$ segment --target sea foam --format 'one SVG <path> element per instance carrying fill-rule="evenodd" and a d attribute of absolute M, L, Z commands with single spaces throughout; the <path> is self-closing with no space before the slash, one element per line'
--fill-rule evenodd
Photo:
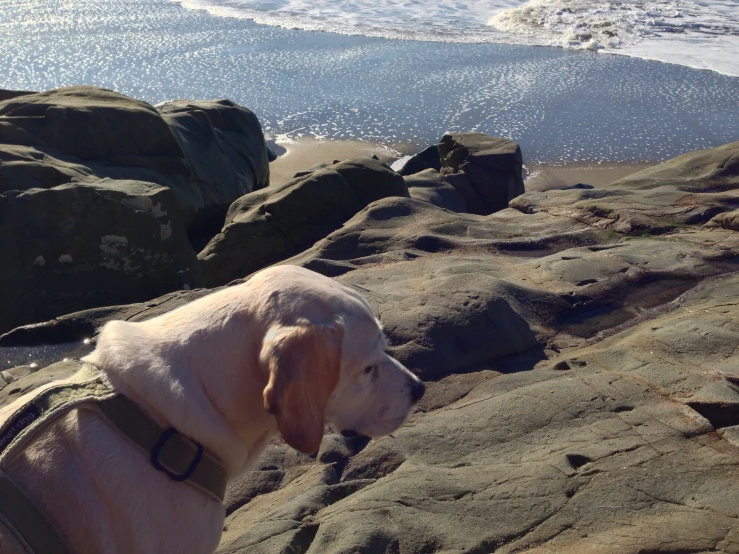
<path fill-rule="evenodd" d="M 550 46 L 620 54 L 713 70 L 730 75 L 739 76 L 739 6 L 735 0 L 402 0 L 175 0 L 190 9 L 204 9 L 215 15 L 251 19 L 258 23 L 288 28 L 397 39 L 470 43 L 502 43 Z"/>

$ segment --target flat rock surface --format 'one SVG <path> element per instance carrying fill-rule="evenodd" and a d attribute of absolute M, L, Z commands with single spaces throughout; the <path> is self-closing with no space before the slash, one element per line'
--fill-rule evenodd
<path fill-rule="evenodd" d="M 508 208 L 489 215 L 458 214 L 413 198 L 387 197 L 371 203 L 318 243 L 283 263 L 299 264 L 331 276 L 363 293 L 382 320 L 394 354 L 426 380 L 428 391 L 407 424 L 391 436 L 372 440 L 346 439 L 329 430 L 318 457 L 303 456 L 275 440 L 255 469 L 232 483 L 228 495 L 228 517 L 219 553 L 309 553 L 485 554 L 490 552 L 615 553 L 739 552 L 739 273 L 737 267 L 739 236 L 731 223 L 739 184 L 731 170 L 738 144 L 711 151 L 688 155 L 607 187 L 522 194 Z M 66 316 L 46 325 L 16 330 L 0 342 L 24 336 L 27 341 L 83 322 L 92 327 L 110 317 L 147 318 L 205 293 L 191 290 L 152 303 Z M 49 372 L 64 371 L 56 366 L 6 384 L 0 400 Z"/>

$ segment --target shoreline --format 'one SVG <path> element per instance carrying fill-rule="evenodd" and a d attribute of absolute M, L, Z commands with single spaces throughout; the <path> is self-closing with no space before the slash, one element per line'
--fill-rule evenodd
<path fill-rule="evenodd" d="M 619 162 L 585 163 L 580 162 L 566 163 L 562 165 L 534 164 L 524 167 L 530 173 L 523 179 L 527 191 L 542 191 L 559 189 L 579 184 L 587 184 L 597 188 L 608 185 L 629 175 L 660 163 L 659 161 L 651 162 Z"/>
<path fill-rule="evenodd" d="M 356 140 L 328 140 L 309 138 L 285 141 L 273 138 L 267 140 L 268 147 L 279 157 L 270 164 L 270 185 L 281 185 L 291 179 L 295 173 L 306 170 L 319 163 L 331 163 L 338 160 L 376 155 L 380 160 L 389 165 L 403 156 L 416 153 L 424 149 L 414 144 L 391 145 L 375 142 Z M 651 162 L 577 162 L 557 164 L 524 164 L 524 182 L 527 191 L 542 191 L 558 189 L 582 183 L 597 187 L 608 185 L 628 175 L 660 163 L 656 160 Z"/>
<path fill-rule="evenodd" d="M 605 46 L 592 50 L 579 43 L 580 47 L 567 45 L 557 40 L 557 34 L 550 35 L 550 43 L 542 38 L 532 38 L 524 34 L 497 29 L 489 24 L 489 18 L 504 12 L 504 7 L 477 22 L 480 27 L 467 29 L 466 33 L 425 34 L 417 29 L 409 34 L 403 30 L 391 27 L 383 30 L 346 26 L 327 27 L 324 22 L 302 23 L 259 11 L 245 13 L 237 7 L 197 3 L 192 0 L 170 0 L 185 10 L 204 13 L 210 17 L 252 22 L 265 27 L 272 27 L 308 33 L 316 33 L 403 42 L 411 41 L 428 43 L 485 45 L 494 44 L 542 48 L 560 49 L 564 51 L 591 54 L 625 56 L 647 61 L 673 65 L 700 71 L 709 71 L 732 78 L 739 78 L 739 69 L 731 63 L 731 49 L 722 55 L 716 52 L 716 43 L 699 34 L 689 36 L 692 41 L 699 40 L 702 55 L 695 55 L 691 49 L 685 50 L 687 41 L 671 36 L 645 37 L 634 43 L 615 47 Z M 738 39 L 727 33 L 722 38 L 724 42 Z M 680 28 L 680 33 L 686 32 L 685 28 Z"/>
<path fill-rule="evenodd" d="M 405 147 L 394 147 L 374 142 L 355 140 L 326 140 L 311 138 L 283 141 L 274 138 L 266 140 L 268 147 L 279 157 L 270 163 L 270 185 L 280 185 L 291 179 L 296 172 L 306 170 L 315 165 L 322 163 L 331 163 L 338 160 L 376 155 L 384 163 L 390 164 L 405 154 Z M 415 148 L 409 144 L 408 149 Z"/>

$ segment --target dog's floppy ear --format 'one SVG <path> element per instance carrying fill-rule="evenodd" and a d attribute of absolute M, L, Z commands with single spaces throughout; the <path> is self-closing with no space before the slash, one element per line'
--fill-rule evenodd
<path fill-rule="evenodd" d="M 260 362 L 269 370 L 269 381 L 263 393 L 264 406 L 267 411 L 275 415 L 283 439 L 296 450 L 308 454 L 316 453 L 322 441 L 327 403 L 339 380 L 343 333 L 343 326 L 337 321 L 334 326 L 306 325 L 272 328 L 266 336 L 260 355 Z"/>

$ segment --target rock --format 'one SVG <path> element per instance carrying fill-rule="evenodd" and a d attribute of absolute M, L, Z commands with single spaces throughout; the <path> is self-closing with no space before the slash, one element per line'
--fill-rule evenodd
<path fill-rule="evenodd" d="M 281 470 L 266 470 L 264 471 L 251 471 L 230 482 L 227 489 L 224 503 L 227 514 L 229 514 L 245 505 L 255 497 L 276 491 L 279 487 L 282 480 L 284 478 L 285 472 Z"/>
<path fill-rule="evenodd" d="M 739 210 L 733 210 L 735 211 L 720 213 L 713 217 L 707 224 L 708 226 L 717 227 L 721 227 L 728 230 L 739 231 Z"/>
<path fill-rule="evenodd" d="M 288 261 L 333 276 L 362 293 L 380 316 L 389 337 L 392 354 L 427 380 L 521 353 L 542 344 L 580 343 L 634 319 L 637 313 L 674 300 L 702 279 L 732 270 L 731 258 L 720 249 L 678 243 L 666 248 L 662 241 L 652 240 L 597 246 L 592 243 L 613 241 L 613 237 L 572 220 L 539 214 L 525 215 L 510 209 L 486 217 L 456 214 L 410 199 L 386 198 L 366 208 L 340 229 L 304 253 Z"/>
<path fill-rule="evenodd" d="M 21 96 L 29 95 L 31 94 L 35 94 L 35 92 L 27 91 L 18 91 L 12 90 L 0 89 L 0 102 Z"/>
<path fill-rule="evenodd" d="M 354 437 L 345 437 L 339 434 L 328 434 L 324 438 L 317 456 L 317 460 L 321 463 L 328 464 L 332 464 L 337 471 L 341 472 L 347 463 L 350 457 L 363 449 L 369 441 L 369 437 L 364 437 L 360 436 Z"/>
<path fill-rule="evenodd" d="M 116 306 L 99 307 L 63 315 L 48 321 L 18 327 L 0 336 L 0 347 L 17 347 L 80 342 L 93 336 L 108 321 L 120 319 L 131 321 L 141 321 L 169 311 L 212 292 L 207 289 L 175 291 L 153 300 L 132 304 Z M 77 357 L 83 356 L 89 349 L 85 348 Z"/>
<path fill-rule="evenodd" d="M 228 100 L 206 101 L 188 101 L 178 100 L 159 104 L 155 106 L 178 142 L 201 193 L 203 206 L 197 218 L 205 229 L 199 233 L 211 237 L 221 228 L 227 207 L 236 199 L 248 193 L 269 186 L 269 161 L 266 143 L 259 121 L 253 112 Z"/>
<path fill-rule="evenodd" d="M 408 158 L 397 171 L 400 175 L 407 176 L 415 174 L 428 169 L 433 169 L 437 171 L 441 171 L 441 164 L 438 146 L 434 145 L 429 147 L 414 155 Z"/>
<path fill-rule="evenodd" d="M 271 187 L 242 197 L 230 207 L 223 230 L 205 248 L 198 256 L 203 270 L 206 286 L 212 287 L 224 284 L 294 255 L 307 248 L 339 227 L 363 207 L 375 200 L 388 196 L 408 196 L 408 190 L 402 178 L 379 161 L 367 158 L 341 162 L 307 172 L 278 187 Z"/>
<path fill-rule="evenodd" d="M 38 368 L 32 365 L 24 365 L 8 369 L 0 372 L 0 380 L 4 381 L 7 385 L 23 377 L 25 377 L 35 372 Z"/>
<path fill-rule="evenodd" d="M 6 192 L 0 196 L 0 250 L 3 260 L 0 281 L 3 309 L 0 313 L 0 334 L 24 324 L 41 321 L 84 308 L 119 304 L 156 297 L 171 290 L 201 286 L 202 278 L 195 254 L 188 241 L 184 224 L 176 210 L 172 192 L 166 188 L 149 183 L 113 180 L 102 180 L 91 184 L 73 183 L 50 188 Z"/>
<path fill-rule="evenodd" d="M 411 198 L 427 202 L 439 207 L 453 211 L 462 213 L 467 212 L 466 202 L 459 192 L 435 169 L 426 169 L 405 178 Z"/>
<path fill-rule="evenodd" d="M 438 147 L 442 168 L 441 172 L 460 193 L 466 201 L 470 213 L 487 215 L 506 208 L 511 200 L 525 192 L 522 174 L 522 156 L 520 148 L 516 143 L 504 138 L 495 138 L 479 133 L 444 134 Z"/>
<path fill-rule="evenodd" d="M 0 334 L 18 326 L 93 307 L 141 301 L 181 288 L 202 286 L 201 273 L 191 244 L 199 249 L 221 228 L 227 208 L 234 200 L 270 182 L 265 139 L 255 114 L 227 100 L 186 102 L 176 101 L 160 105 L 158 110 L 148 104 L 105 89 L 82 86 L 37 93 L 4 92 L 0 104 L 0 200 L 3 264 L 0 268 L 0 302 L 9 307 L 0 314 Z"/>
<path fill-rule="evenodd" d="M 655 166 L 643 170 L 628 176 L 610 185 L 615 188 L 645 190 L 666 186 L 674 186 L 677 190 L 684 191 L 705 193 L 734 190 L 739 186 L 739 140 L 716 148 L 687 153 Z"/>
<path fill-rule="evenodd" d="M 79 362 L 71 360 L 66 360 L 52 364 L 38 371 L 32 372 L 25 376 L 21 377 L 4 387 L 0 387 L 0 407 L 9 404 L 28 392 L 56 380 L 65 379 L 71 377 L 75 372 L 79 370 Z"/>
<path fill-rule="evenodd" d="M 688 226 L 706 223 L 719 214 L 733 208 L 739 197 L 736 189 L 716 192 L 711 189 L 707 192 L 682 190 L 685 185 L 665 185 L 641 189 L 623 188 L 615 184 L 607 187 L 592 189 L 551 190 L 544 192 L 528 192 L 514 199 L 509 206 L 526 213 L 545 212 L 558 217 L 567 217 L 594 226 L 625 234 L 661 234 L 678 231 Z"/>
<path fill-rule="evenodd" d="M 735 210 L 736 188 L 689 179 L 678 185 L 608 187 L 523 194 L 507 208 L 485 216 L 453 212 L 412 198 L 386 197 L 370 203 L 324 238 L 287 261 L 330 275 L 361 293 L 379 314 L 393 352 L 427 381 L 427 393 L 406 424 L 390 436 L 364 441 L 329 434 L 315 460 L 278 443 L 271 444 L 253 472 L 233 482 L 229 489 L 229 513 L 219 552 L 338 554 L 361 552 L 502 552 L 739 552 L 739 457 L 735 446 L 739 443 L 739 315 L 737 258 L 739 233 L 710 221 Z M 188 290 L 147 304 L 89 311 L 78 318 L 91 326 L 110 317 L 145 319 L 205 293 Z M 0 389 L 0 404 L 60 373 L 59 368 L 46 368 Z M 55 327 L 38 325 L 5 336 L 30 338 Z M 65 316 L 56 323 L 74 327 L 75 316 Z M 273 191 L 275 199 L 288 194 L 288 188 Z"/>
<path fill-rule="evenodd" d="M 707 419 L 715 428 L 728 427 L 739 425 L 739 387 L 727 380 L 722 380 L 706 385 L 685 401 L 687 405 Z"/>
<path fill-rule="evenodd" d="M 563 186 L 562 190 L 583 189 L 586 190 L 590 190 L 594 188 L 592 185 L 580 183 L 575 184 L 570 186 L 564 187 Z"/>
<path fill-rule="evenodd" d="M 105 178 L 151 182 L 172 189 L 182 218 L 190 228 L 206 224 L 213 213 L 223 214 L 232 201 L 245 193 L 268 184 L 268 165 L 263 135 L 256 119 L 250 112 L 227 101 L 186 103 L 177 102 L 162 106 L 164 117 L 151 105 L 108 90 L 84 85 L 13 97 L 0 102 L 0 180 L 3 190 L 26 190 L 34 187 L 49 188 L 73 181 L 90 183 Z M 223 168 L 234 167 L 232 172 Z"/>

